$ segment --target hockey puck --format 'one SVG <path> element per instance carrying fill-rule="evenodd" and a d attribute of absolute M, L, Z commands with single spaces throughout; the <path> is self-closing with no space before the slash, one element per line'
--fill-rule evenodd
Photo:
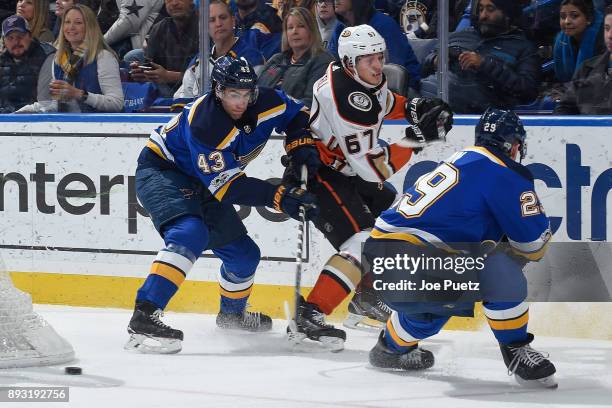
<path fill-rule="evenodd" d="M 82 374 L 82 368 L 80 367 L 65 367 L 65 374 L 72 375 L 78 375 Z"/>

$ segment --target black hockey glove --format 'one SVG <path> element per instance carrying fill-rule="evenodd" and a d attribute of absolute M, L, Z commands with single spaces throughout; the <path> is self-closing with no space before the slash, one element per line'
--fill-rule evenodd
<path fill-rule="evenodd" d="M 453 114 L 449 105 L 440 99 L 436 98 L 415 98 L 406 102 L 405 112 L 406 118 L 410 124 L 405 131 L 405 136 L 402 140 L 400 145 L 421 149 L 430 143 L 438 141 L 445 141 L 446 135 L 452 128 L 453 118 Z"/>
<path fill-rule="evenodd" d="M 302 165 L 306 165 L 308 173 L 308 178 L 311 179 L 315 177 L 318 170 L 322 165 L 317 148 L 313 145 L 305 145 L 294 149 L 289 153 L 290 163 L 293 169 L 301 169 Z"/>
<path fill-rule="evenodd" d="M 299 207 L 304 205 L 306 220 L 310 220 L 316 217 L 319 213 L 319 209 L 316 204 L 316 196 L 301 188 L 282 183 L 275 192 L 273 200 L 274 208 L 277 210 L 285 213 L 294 219 L 299 220 Z"/>
<path fill-rule="evenodd" d="M 301 179 L 299 172 L 303 165 L 306 165 L 308 172 L 308 178 L 311 179 L 315 177 L 318 170 L 322 163 L 319 157 L 319 153 L 316 147 L 315 141 L 316 140 L 309 136 L 297 139 L 287 144 L 285 148 L 288 155 L 288 165 L 285 161 L 283 163 L 286 167 L 290 167 L 293 174 L 297 181 Z"/>

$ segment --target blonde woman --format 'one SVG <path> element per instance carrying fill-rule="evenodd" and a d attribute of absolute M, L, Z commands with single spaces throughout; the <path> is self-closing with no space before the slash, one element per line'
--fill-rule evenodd
<path fill-rule="evenodd" d="M 41 42 L 47 42 L 52 43 L 55 39 L 54 35 L 47 27 L 47 23 L 49 15 L 49 0 L 18 0 L 15 13 L 25 18 L 28 23 L 33 37 L 37 39 Z"/>
<path fill-rule="evenodd" d="M 49 94 L 39 97 L 39 103 L 23 108 L 20 112 L 60 111 L 71 112 L 120 112 L 123 108 L 123 93 L 121 85 L 118 61 L 114 53 L 104 41 L 94 13 L 89 7 L 76 3 L 65 12 L 56 46 L 57 50 L 52 69 L 52 80 L 49 87 Z M 42 103 L 42 101 L 56 100 L 57 104 Z"/>
<path fill-rule="evenodd" d="M 328 65 L 335 58 L 322 48 L 320 33 L 314 16 L 308 9 L 301 7 L 295 7 L 290 10 L 283 22 L 282 41 L 282 52 L 274 55 L 265 65 L 257 84 L 264 87 L 280 88 L 287 94 L 302 101 L 308 108 L 312 104 L 313 86 L 318 79 L 323 76 Z"/>

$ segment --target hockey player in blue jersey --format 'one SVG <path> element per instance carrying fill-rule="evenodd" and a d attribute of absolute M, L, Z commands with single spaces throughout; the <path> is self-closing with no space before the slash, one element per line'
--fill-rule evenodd
<path fill-rule="evenodd" d="M 160 319 L 164 308 L 183 282 L 202 250 L 209 249 L 222 260 L 219 276 L 221 298 L 220 311 L 216 320 L 218 327 L 258 331 L 271 330 L 270 316 L 246 310 L 246 303 L 252 289 L 255 271 L 260 259 L 260 249 L 249 236 L 233 205 L 270 206 L 297 219 L 300 206 L 304 204 L 308 220 L 319 212 L 312 195 L 297 187 L 286 184 L 276 185 L 245 175 L 244 170 L 248 163 L 258 156 L 274 130 L 285 133 L 288 143 L 308 135 L 308 114 L 303 105 L 279 91 L 258 88 L 256 75 L 247 60 L 224 57 L 215 63 L 212 74 L 212 90 L 185 107 L 181 113 L 152 133 L 138 160 L 136 187 L 138 197 L 164 241 L 165 246 L 158 254 L 144 283 L 137 293 L 135 309 L 127 330 L 131 336 L 125 348 L 150 353 L 174 353 L 180 351 L 183 333 L 164 324 Z"/>
<path fill-rule="evenodd" d="M 527 331 L 528 318 L 527 287 L 522 270 L 526 262 L 542 259 L 551 235 L 548 219 L 535 192 L 533 178 L 527 168 L 515 161 L 518 154 L 522 160 L 526 151 L 526 133 L 518 116 L 511 111 L 490 108 L 482 116 L 476 128 L 475 146 L 466 148 L 440 163 L 435 170 L 419 178 L 392 207 L 379 216 L 368 242 L 374 244 L 384 242 L 384 249 L 398 244 L 415 257 L 427 247 L 448 254 L 458 249 L 454 243 L 475 243 L 481 247 L 507 240 L 507 249 L 502 251 L 500 246 L 486 258 L 484 270 L 479 274 L 484 313 L 499 344 L 504 361 L 519 383 L 557 387 L 554 379 L 555 367 L 544 355 L 528 346 L 535 337 Z M 370 355 L 370 363 L 375 367 L 407 370 L 429 368 L 435 363 L 432 352 L 418 347 L 418 342 L 439 332 L 451 315 L 461 315 L 461 312 L 426 302 L 422 304 L 411 303 L 391 305 L 394 310 Z M 514 291 L 512 301 L 504 301 L 504 291 Z M 485 294 L 493 292 L 497 293 L 493 299 Z M 468 303 L 467 307 L 472 314 L 473 303 Z M 462 304 L 449 305 L 461 309 Z"/>

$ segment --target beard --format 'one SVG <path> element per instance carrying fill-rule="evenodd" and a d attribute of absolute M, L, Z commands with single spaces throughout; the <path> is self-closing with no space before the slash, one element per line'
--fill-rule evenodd
<path fill-rule="evenodd" d="M 479 22 L 478 24 L 478 28 L 480 32 L 483 37 L 494 37 L 508 31 L 510 29 L 510 25 L 506 18 L 500 19 L 485 23 Z"/>

